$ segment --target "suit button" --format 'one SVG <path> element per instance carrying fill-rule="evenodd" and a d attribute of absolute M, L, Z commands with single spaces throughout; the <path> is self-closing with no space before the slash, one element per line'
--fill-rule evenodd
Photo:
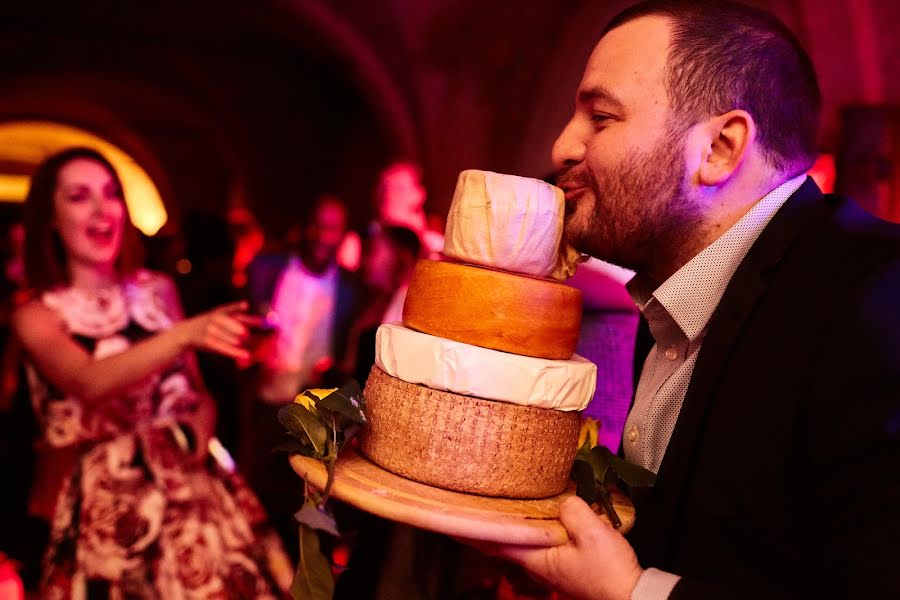
<path fill-rule="evenodd" d="M 665 350 L 665 357 L 670 361 L 675 361 L 678 357 L 678 353 L 677 349 L 673 346 L 672 346 Z"/>
<path fill-rule="evenodd" d="M 627 435 L 627 438 L 629 442 L 634 443 L 637 439 L 639 434 L 638 430 L 636 426 L 633 426 L 629 431 Z"/>

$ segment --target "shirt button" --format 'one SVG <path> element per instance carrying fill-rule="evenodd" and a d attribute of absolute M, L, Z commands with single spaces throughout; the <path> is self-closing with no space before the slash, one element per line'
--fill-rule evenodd
<path fill-rule="evenodd" d="M 678 358 L 678 350 L 673 346 L 666 349 L 665 354 L 666 359 L 673 361 Z"/>
<path fill-rule="evenodd" d="M 633 426 L 629 431 L 627 437 L 627 438 L 629 442 L 634 443 L 637 439 L 639 434 L 638 430 L 636 426 Z"/>

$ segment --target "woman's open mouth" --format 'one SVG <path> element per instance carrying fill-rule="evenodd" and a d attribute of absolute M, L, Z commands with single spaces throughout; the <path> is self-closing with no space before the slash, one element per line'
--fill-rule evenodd
<path fill-rule="evenodd" d="M 115 228 L 110 222 L 105 224 L 93 224 L 88 226 L 86 230 L 87 237 L 96 243 L 104 245 L 112 242 L 115 235 Z"/>

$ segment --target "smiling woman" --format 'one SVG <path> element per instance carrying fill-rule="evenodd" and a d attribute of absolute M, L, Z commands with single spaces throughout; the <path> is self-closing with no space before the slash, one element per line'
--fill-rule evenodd
<path fill-rule="evenodd" d="M 47 156 L 63 148 L 77 146 L 94 149 L 107 157 L 119 176 L 131 221 L 144 235 L 152 236 L 167 222 L 167 215 L 162 199 L 156 185 L 144 169 L 131 156 L 115 145 L 87 131 L 67 125 L 44 121 L 14 121 L 0 124 L 0 201 L 22 202 L 27 191 L 29 171 Z"/>
<path fill-rule="evenodd" d="M 24 205 L 26 278 L 32 294 L 12 315 L 13 331 L 23 348 L 31 401 L 41 432 L 29 512 L 50 524 L 50 540 L 45 556 L 41 597 L 119 597 L 128 593 L 143 597 L 218 597 L 233 589 L 242 597 L 275 598 L 283 596 L 291 577 L 288 561 L 255 496 L 221 456 L 222 445 L 215 441 L 215 405 L 198 372 L 194 350 L 203 350 L 246 361 L 248 328 L 260 322 L 246 313 L 246 302 L 230 303 L 185 320 L 172 280 L 162 274 L 140 268 L 134 228 L 128 221 L 120 178 L 108 159 L 92 149 L 75 147 L 53 154 L 36 168 Z"/>

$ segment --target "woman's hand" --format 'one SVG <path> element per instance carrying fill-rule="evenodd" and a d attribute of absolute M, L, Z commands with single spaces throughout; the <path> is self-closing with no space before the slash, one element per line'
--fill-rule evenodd
<path fill-rule="evenodd" d="M 213 352 L 245 362 L 250 359 L 250 351 L 244 346 L 250 334 L 248 327 L 261 325 L 261 317 L 246 314 L 248 303 L 243 301 L 226 304 L 178 323 L 175 327 L 180 328 L 186 349 L 195 349 Z"/>
<path fill-rule="evenodd" d="M 243 346 L 248 334 L 248 328 L 260 323 L 259 317 L 248 315 L 246 301 L 227 304 L 187 320 L 179 320 L 181 313 L 173 285 L 163 282 L 160 296 L 168 301 L 168 308 L 176 324 L 144 339 L 122 352 L 98 360 L 74 340 L 59 314 L 36 299 L 17 309 L 13 318 L 13 329 L 36 368 L 63 393 L 80 398 L 92 411 L 149 376 L 170 365 L 180 357 L 197 349 L 214 352 L 240 360 L 247 360 L 251 354 Z M 202 387 L 199 372 L 192 366 L 197 384 Z"/>

